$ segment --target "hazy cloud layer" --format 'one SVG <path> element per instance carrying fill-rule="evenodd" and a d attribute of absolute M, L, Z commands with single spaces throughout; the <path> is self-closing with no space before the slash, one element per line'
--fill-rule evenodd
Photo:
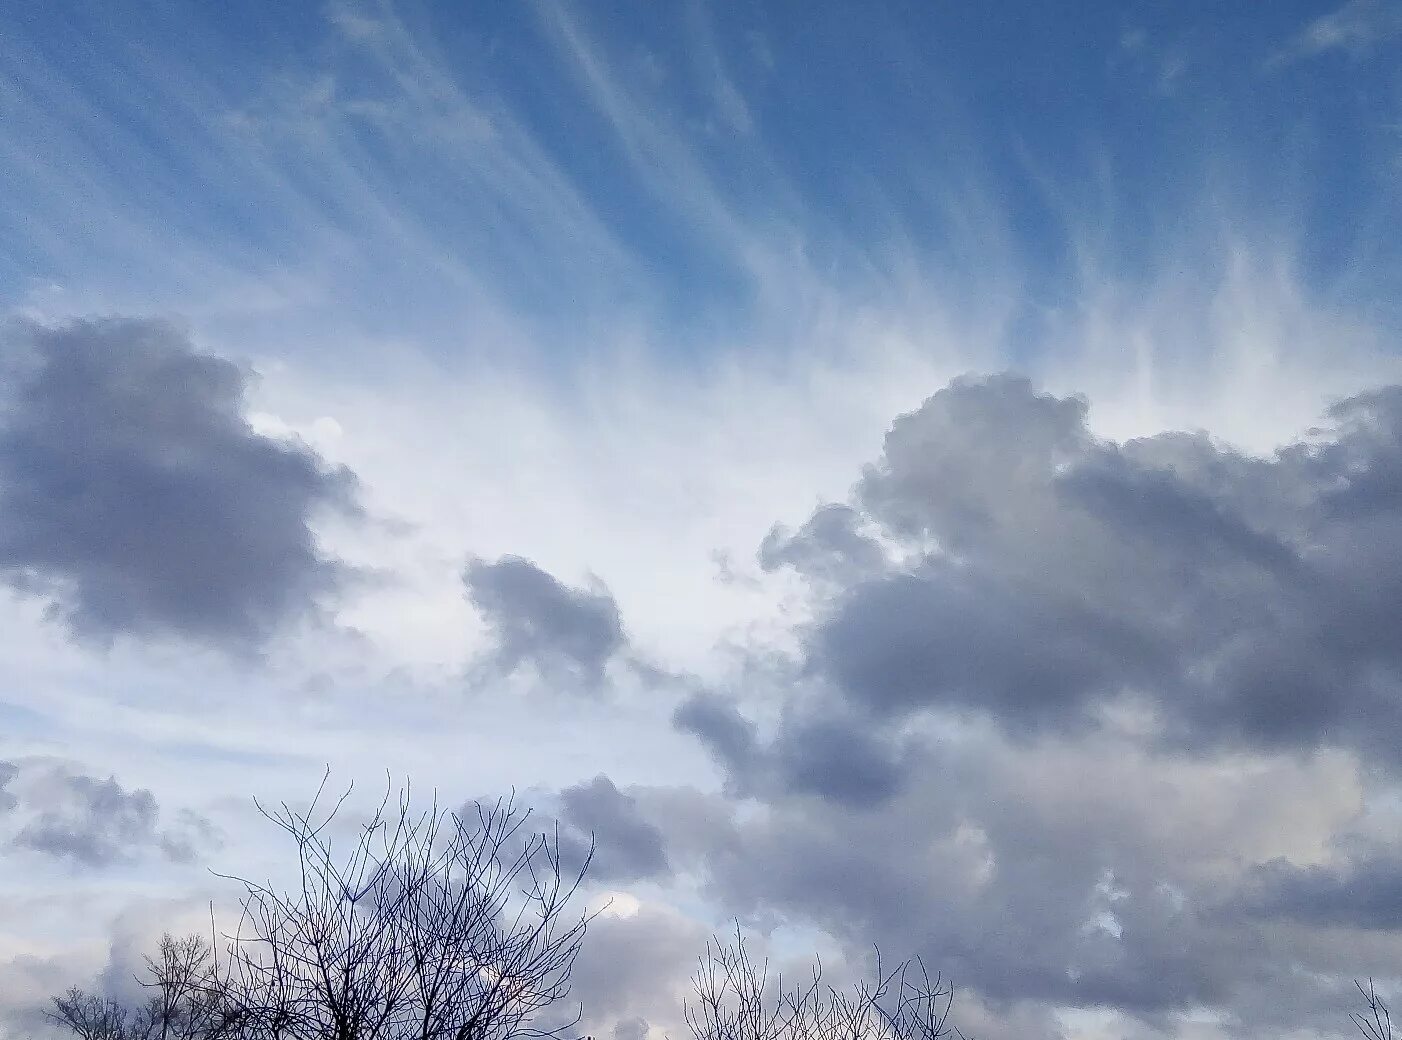
<path fill-rule="evenodd" d="M 493 562 L 474 558 L 465 568 L 463 578 L 469 600 L 486 621 L 495 644 L 490 654 L 491 663 L 505 675 L 529 665 L 543 675 L 565 674 L 594 687 L 602 681 L 606 665 L 627 645 L 618 607 L 607 587 L 579 588 L 567 586 L 529 560 L 518 556 L 505 556 Z"/>
<path fill-rule="evenodd" d="M 314 611 L 321 598 L 338 591 L 345 571 L 322 552 L 309 525 L 321 508 L 353 509 L 354 479 L 348 470 L 329 467 L 304 445 L 267 438 L 253 431 L 244 413 L 247 375 L 228 361 L 199 353 L 181 330 L 161 322 L 137 319 L 109 319 L 21 329 L 9 342 L 28 341 L 21 372 L 0 413 L 0 575 L 13 586 L 46 597 L 79 636 L 105 640 L 122 633 L 140 637 L 176 636 L 230 648 L 249 649 L 266 641 L 282 624 Z"/>

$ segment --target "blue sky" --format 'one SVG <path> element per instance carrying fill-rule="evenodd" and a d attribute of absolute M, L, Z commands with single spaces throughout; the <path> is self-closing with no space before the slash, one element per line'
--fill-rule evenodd
<path fill-rule="evenodd" d="M 1036 352 L 1043 311 L 1076 306 L 1084 250 L 1127 280 L 1150 278 L 1184 249 L 1208 252 L 1224 234 L 1263 239 L 1287 250 L 1309 290 L 1397 316 L 1386 291 L 1398 263 L 1388 225 L 1397 218 L 1396 13 L 1385 3 L 1324 4 L 1033 6 L 1012 13 L 971 7 L 776 5 L 734 10 L 682 4 L 644 14 L 632 7 L 406 5 L 381 26 L 358 8 L 252 4 L 220 14 L 177 5 L 16 5 L 6 31 L 6 181 L 23 205 L 8 208 L 4 286 L 14 296 L 42 284 L 97 283 L 174 308 L 202 264 L 230 277 L 305 281 L 361 300 L 365 327 L 396 309 L 453 322 L 453 303 L 481 291 L 554 334 L 636 314 L 687 359 L 762 325 L 769 307 L 803 305 L 776 288 L 773 267 L 799 268 L 873 298 L 913 271 L 977 297 L 995 275 L 1015 299 L 1014 354 Z M 394 288 L 373 307 L 364 294 Z"/>
<path fill-rule="evenodd" d="M 817 950 L 844 977 L 871 949 L 922 956 L 960 985 L 959 1024 L 981 1039 L 1325 1037 L 1348 1033 L 1353 977 L 1402 987 L 1402 760 L 1391 743 L 1402 722 L 1402 487 L 1402 235 L 1402 7 L 1387 0 L 1258 4 L 47 3 L 0 3 L 0 1040 L 34 1034 L 44 996 L 77 981 L 122 996 L 131 967 L 162 929 L 197 927 L 230 899 L 208 868 L 277 876 L 286 859 L 248 800 L 309 797 L 324 771 L 372 790 L 388 772 L 451 805 L 512 789 L 570 836 L 599 838 L 595 924 L 577 982 L 587 1028 L 602 1040 L 678 1037 L 689 972 L 708 935 L 738 920 L 782 964 Z"/>

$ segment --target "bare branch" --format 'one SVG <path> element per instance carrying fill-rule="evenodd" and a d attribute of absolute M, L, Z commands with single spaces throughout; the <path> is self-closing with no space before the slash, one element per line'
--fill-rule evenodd
<path fill-rule="evenodd" d="M 805 981 L 787 987 L 781 975 L 770 978 L 768 962 L 756 962 L 738 926 L 732 942 L 710 941 L 693 978 L 695 998 L 684 1007 L 684 1018 L 695 1040 L 936 1040 L 951 1035 L 963 1037 L 949 1021 L 954 991 L 937 973 L 932 979 L 921 960 L 906 961 L 887 972 L 878 949 L 873 976 L 842 991 L 824 982 L 822 962 L 816 958 Z"/>

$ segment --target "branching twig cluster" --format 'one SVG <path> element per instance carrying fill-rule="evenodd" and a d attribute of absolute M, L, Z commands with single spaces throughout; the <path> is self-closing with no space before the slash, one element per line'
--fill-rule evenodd
<path fill-rule="evenodd" d="M 693 979 L 695 999 L 684 1008 L 685 1020 L 696 1040 L 935 1040 L 952 1034 L 962 1040 L 962 1034 L 948 1021 L 954 992 L 938 973 L 931 977 L 921 960 L 905 961 L 887 970 L 878 951 L 873 976 L 842 991 L 823 982 L 821 962 L 815 962 L 805 982 L 788 987 L 781 976 L 770 977 L 768 961 L 756 961 L 738 930 L 732 943 L 710 942 Z"/>
<path fill-rule="evenodd" d="M 1382 999 L 1377 994 L 1371 977 L 1365 990 L 1361 982 L 1354 982 L 1365 1000 L 1367 1013 L 1354 1012 L 1349 1015 L 1367 1040 L 1392 1040 L 1392 1032 L 1389 1009 Z"/>

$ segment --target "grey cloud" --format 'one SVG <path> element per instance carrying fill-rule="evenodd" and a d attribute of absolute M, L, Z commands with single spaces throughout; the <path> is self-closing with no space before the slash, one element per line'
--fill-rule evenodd
<path fill-rule="evenodd" d="M 897 418 L 885 439 L 882 461 L 865 468 L 855 493 L 862 511 L 899 538 L 934 538 L 945 550 L 955 553 L 984 542 L 1004 525 L 1009 502 L 1042 488 L 1048 473 L 1084 452 L 1090 440 L 1085 428 L 1086 402 L 1080 398 L 1059 399 L 1035 392 L 1028 379 L 1002 374 L 983 381 L 962 377 L 929 399 L 918 411 Z"/>
<path fill-rule="evenodd" d="M 813 712 L 784 719 L 769 752 L 773 757 L 778 782 L 787 791 L 815 795 L 843 805 L 870 806 L 892 797 L 902 787 L 915 759 L 911 747 L 897 748 L 864 720 L 845 717 L 839 712 Z"/>
<path fill-rule="evenodd" d="M 110 894 L 68 882 L 35 900 L 15 902 L 16 912 L 33 914 L 37 920 L 58 920 L 73 913 L 75 904 L 88 912 L 89 943 L 74 944 L 52 955 L 19 955 L 7 960 L 0 956 L 0 1035 L 48 1040 L 74 1035 L 48 1019 L 52 997 L 75 985 L 128 1007 L 138 1006 L 150 998 L 150 991 L 140 984 L 146 960 L 164 933 L 180 935 L 208 928 L 209 902 L 196 895 L 180 896 L 140 894 L 115 904 Z"/>
<path fill-rule="evenodd" d="M 683 995 L 688 995 L 686 981 L 708 936 L 697 922 L 660 908 L 645 904 L 634 913 L 604 913 L 592 921 L 572 979 L 572 993 L 582 1004 L 586 1018 L 584 1023 L 596 1036 L 637 1035 L 640 1027 L 652 1022 L 685 1030 L 678 1013 Z M 664 1028 L 663 1034 L 678 1035 Z"/>
<path fill-rule="evenodd" d="M 1117 443 L 1091 435 L 1083 399 L 1049 397 L 1017 377 L 957 381 L 893 425 L 881 457 L 862 471 L 848 499 L 764 540 L 761 567 L 790 567 L 809 580 L 798 652 L 758 702 L 698 692 L 679 706 L 673 723 L 702 742 L 729 775 L 723 794 L 630 791 L 663 828 L 674 869 L 695 874 L 718 905 L 758 927 L 787 922 L 819 928 L 853 950 L 915 951 L 952 977 L 988 1016 L 1037 1022 L 1040 1035 L 1055 1035 L 1053 1008 L 1114 1010 L 1125 1036 L 1180 1033 L 1192 1008 L 1218 1011 L 1230 1035 L 1267 1036 L 1288 1028 L 1343 1033 L 1349 979 L 1392 971 L 1402 953 L 1397 857 L 1381 853 L 1325 869 L 1278 858 L 1326 847 L 1357 820 L 1363 784 L 1390 789 L 1402 748 L 1402 390 L 1387 387 L 1331 408 L 1326 426 L 1263 458 L 1243 454 L 1203 433 L 1169 433 Z M 883 548 L 855 567 L 851 534 Z"/>
<path fill-rule="evenodd" d="M 618 606 L 606 588 L 570 588 L 529 560 L 516 556 L 505 556 L 494 562 L 473 559 L 462 575 L 469 599 L 487 622 L 495 640 L 492 663 L 506 674 L 528 664 L 547 674 L 561 669 L 594 686 L 602 681 L 606 664 L 627 646 Z"/>
<path fill-rule="evenodd" d="M 788 565 L 806 576 L 839 580 L 880 570 L 885 562 L 884 554 L 876 542 L 859 531 L 860 515 L 850 507 L 838 504 L 829 504 L 818 509 L 797 532 L 791 533 L 781 525 L 776 525 L 764 539 L 758 552 L 758 560 L 763 570 L 772 571 Z"/>
<path fill-rule="evenodd" d="M 715 758 L 734 776 L 742 776 L 754 767 L 758 746 L 757 730 L 754 723 L 744 717 L 733 702 L 709 691 L 699 691 L 692 694 L 679 705 L 673 714 L 673 724 L 678 730 L 695 735 Z"/>
<path fill-rule="evenodd" d="M 185 333 L 160 321 L 106 319 L 27 329 L 32 353 L 0 417 L 0 577 L 19 588 L 45 595 L 77 634 L 90 638 L 176 636 L 242 650 L 259 645 L 286 621 L 315 612 L 320 599 L 340 589 L 347 570 L 321 552 L 309 524 L 319 509 L 354 510 L 354 482 L 349 470 L 330 467 L 304 446 L 256 434 L 244 414 L 247 377 L 235 364 L 196 352 Z"/>
<path fill-rule="evenodd" d="M 6 789 L 18 774 L 18 767 L 9 762 L 0 761 L 0 814 L 8 813 L 17 806 L 17 797 Z"/>
<path fill-rule="evenodd" d="M 654 878 L 669 875 L 670 868 L 662 834 L 656 825 L 643 817 L 634 798 L 620 791 L 607 776 L 600 774 L 588 782 L 564 789 L 560 794 L 563 819 L 582 836 L 591 836 L 596 844 L 595 856 L 590 865 L 590 876 L 604 881 Z"/>
<path fill-rule="evenodd" d="M 841 704 L 795 703 L 781 717 L 772 735 L 763 740 L 755 723 L 744 717 L 734 703 L 710 691 L 697 691 L 680 704 L 673 715 L 673 726 L 698 738 L 726 773 L 726 791 L 735 796 L 752 796 L 782 792 L 814 795 L 852 806 L 870 805 L 887 799 L 899 789 L 916 756 L 916 748 L 908 742 L 903 745 L 868 718 L 850 715 Z"/>
<path fill-rule="evenodd" d="M 21 822 L 11 837 L 11 845 L 95 869 L 153 854 L 174 862 L 192 862 L 206 849 L 218 844 L 218 836 L 209 820 L 187 810 L 177 813 L 173 822 L 163 827 L 160 808 L 152 792 L 145 789 L 126 789 L 113 777 L 102 779 L 71 771 L 65 766 L 35 762 L 24 773 L 22 791 L 14 797 Z"/>
<path fill-rule="evenodd" d="M 1352 808 L 1332 790 L 1333 774 L 1286 758 L 1257 760 L 1251 770 L 1224 771 L 1218 761 L 1146 751 L 1129 738 L 1082 734 L 1013 742 L 990 731 L 930 746 L 894 795 L 856 811 L 832 798 L 814 798 L 775 788 L 742 810 L 720 798 L 709 811 L 669 789 L 635 795 L 664 826 L 678 869 L 695 872 L 718 905 L 759 927 L 779 922 L 819 927 L 857 957 L 874 942 L 890 955 L 916 953 L 1001 1014 L 1031 1007 L 1109 1008 L 1173 1034 L 1191 1009 L 1252 1006 L 1261 1020 L 1232 1028 L 1249 1034 L 1292 1019 L 1344 1028 L 1328 979 L 1359 971 L 1386 972 L 1391 964 L 1320 929 L 1283 939 L 1280 914 L 1223 916 L 1220 892 L 1248 873 L 1253 850 L 1290 844 L 1302 813 L 1331 827 L 1351 817 Z M 1297 979 L 1302 964 L 1319 983 Z M 1278 997 L 1277 1011 L 1259 1010 Z"/>
<path fill-rule="evenodd" d="M 1264 919 L 1284 919 L 1322 928 L 1337 927 L 1385 931 L 1402 931 L 1402 857 L 1374 852 L 1353 859 L 1341 866 L 1312 865 L 1300 867 L 1280 857 L 1253 869 L 1228 907 L 1237 912 Z"/>
<path fill-rule="evenodd" d="M 832 616 L 816 629 L 810 648 L 813 664 L 832 678 L 851 700 L 884 714 L 906 712 L 924 705 L 941 705 L 990 711 L 1016 728 L 1079 722 L 1085 702 L 1115 692 L 1130 674 L 1151 675 L 1160 655 L 1149 639 L 1085 599 L 1015 578 L 933 559 L 914 572 L 864 582 L 847 591 Z"/>
<path fill-rule="evenodd" d="M 1091 456 L 1055 483 L 1057 491 L 1110 527 L 1142 540 L 1156 550 L 1176 552 L 1190 563 L 1203 563 L 1204 557 L 1215 556 L 1219 563 L 1243 562 L 1269 570 L 1294 571 L 1299 565 L 1298 557 L 1282 539 L 1255 529 L 1204 491 L 1192 487 L 1170 469 L 1146 467 L 1118 452 L 1109 450 Z"/>
<path fill-rule="evenodd" d="M 1331 425 L 1266 458 L 1249 458 L 1200 434 L 1170 433 L 1117 444 L 1095 439 L 1085 426 L 1086 401 L 1037 393 L 1025 379 L 1002 375 L 985 381 L 958 380 L 892 425 L 882 457 L 863 471 L 844 514 L 825 506 L 798 534 L 764 547 L 770 561 L 818 576 L 800 670 L 828 681 L 856 708 L 890 719 L 929 711 L 987 716 L 1018 733 L 1096 725 L 1110 705 L 1138 702 L 1153 708 L 1163 741 L 1200 749 L 1215 746 L 1306 749 L 1341 743 L 1397 763 L 1402 751 L 1380 736 L 1402 726 L 1402 400 L 1402 389 L 1387 388 L 1339 403 L 1328 414 Z M 867 526 L 898 548 L 903 558 L 872 575 L 849 567 L 850 547 L 824 533 L 836 515 L 847 532 Z"/>
<path fill-rule="evenodd" d="M 56 1037 L 62 1035 L 47 1017 L 52 995 L 64 992 L 80 978 L 85 967 L 81 957 L 69 954 L 48 957 L 21 954 L 0 962 L 0 1034 L 35 1038 Z"/>

